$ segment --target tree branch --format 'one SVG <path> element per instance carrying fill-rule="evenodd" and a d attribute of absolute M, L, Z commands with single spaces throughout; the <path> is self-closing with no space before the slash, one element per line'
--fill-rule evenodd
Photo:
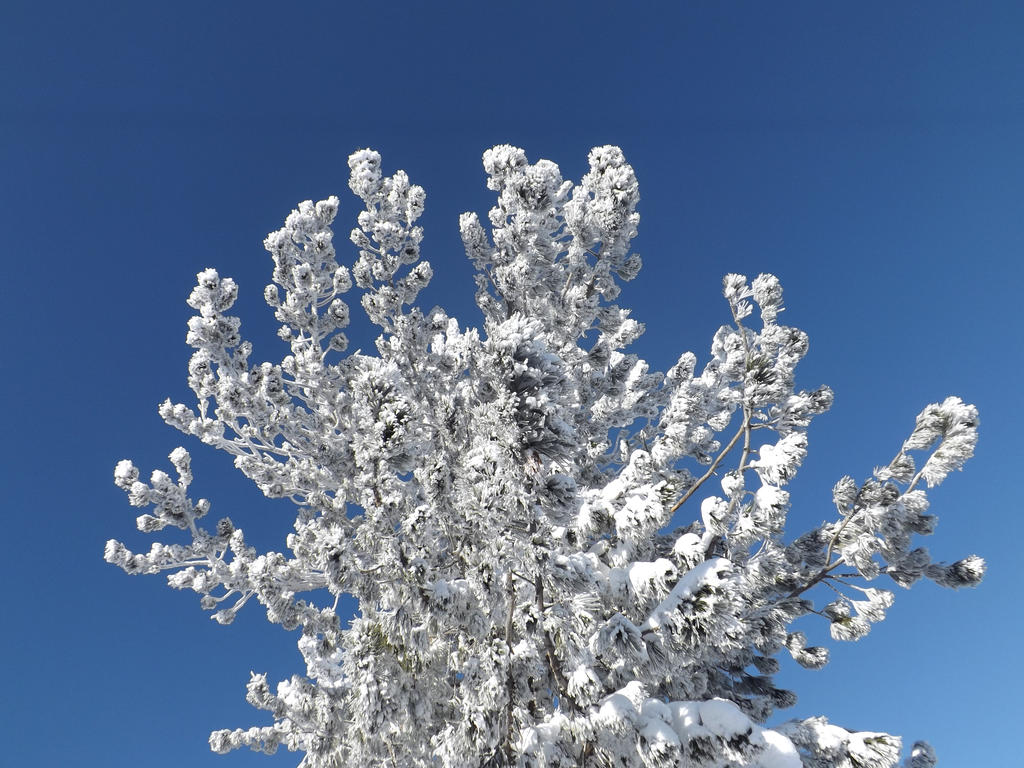
<path fill-rule="evenodd" d="M 538 618 L 544 642 L 546 659 L 556 686 L 559 701 L 566 701 L 574 711 L 579 709 L 577 704 L 567 691 L 567 682 L 557 662 L 556 654 L 553 642 L 543 622 L 544 606 L 544 591 L 543 580 L 539 572 L 535 579 L 535 598 L 539 614 Z"/>
<path fill-rule="evenodd" d="M 505 628 L 505 641 L 507 649 L 506 690 L 507 699 L 506 703 L 504 747 L 510 766 L 514 761 L 514 752 L 511 741 L 511 737 L 513 726 L 514 678 L 512 659 L 514 620 L 514 615 L 516 603 L 515 588 L 511 571 L 506 574 L 507 606 L 507 612 Z"/>
<path fill-rule="evenodd" d="M 670 513 L 671 514 L 678 510 L 714 473 L 716 469 L 736 444 L 745 431 L 745 427 L 741 427 L 726 446 L 715 459 L 703 476 L 698 479 L 687 491 L 677 503 L 671 508 Z"/>

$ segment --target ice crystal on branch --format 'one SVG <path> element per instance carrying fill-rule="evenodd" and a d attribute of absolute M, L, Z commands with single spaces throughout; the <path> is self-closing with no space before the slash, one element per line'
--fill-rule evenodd
<path fill-rule="evenodd" d="M 798 390 L 794 370 L 809 348 L 806 333 L 778 323 L 784 296 L 775 276 L 726 275 L 723 284 L 728 320 L 714 335 L 706 362 L 688 351 L 664 374 L 627 349 L 644 327 L 614 301 L 642 263 L 629 247 L 639 221 L 637 180 L 618 147 L 597 147 L 579 185 L 562 179 L 558 166 L 503 144 L 484 153 L 487 186 L 498 194 L 488 231 L 475 213 L 460 217 L 462 240 L 475 269 L 482 329 L 467 329 L 439 308 L 424 313 L 415 302 L 433 271 L 420 257 L 424 192 L 401 171 L 384 177 L 379 153 L 366 149 L 352 155 L 350 188 L 364 204 L 349 238 L 358 252 L 350 268 L 339 264 L 331 229 L 340 201 L 303 202 L 264 243 L 274 260 L 273 282 L 263 291 L 290 352 L 278 363 L 253 363 L 238 318 L 229 315 L 239 287 L 210 268 L 201 272 L 190 298 L 188 382 L 198 403 L 160 405 L 166 423 L 232 455 L 236 466 L 269 497 L 286 499 L 299 508 L 283 552 L 258 552 L 231 518 L 203 528 L 210 502 L 190 499 L 191 460 L 182 447 L 169 455 L 178 479 L 156 469 L 147 483 L 129 460 L 118 462 L 113 478 L 134 506 L 152 508 L 136 520 L 142 532 L 181 528 L 189 543 L 157 543 L 144 555 L 108 541 L 105 558 L 130 573 L 167 573 L 171 587 L 194 590 L 215 621 L 228 624 L 248 603 L 259 603 L 270 621 L 301 632 L 298 645 L 306 670 L 272 689 L 265 676 L 253 674 L 246 700 L 273 715 L 272 726 L 216 731 L 209 742 L 217 753 L 243 746 L 301 751 L 304 766 L 652 766 L 660 768 L 894 766 L 902 749 L 898 737 L 846 730 L 819 717 L 766 728 L 767 719 L 796 700 L 773 681 L 783 651 L 807 669 L 823 668 L 830 655 L 791 624 L 812 612 L 823 619 L 813 639 L 857 640 L 885 617 L 895 595 L 875 584 L 883 575 L 905 588 L 924 576 L 948 587 L 975 586 L 985 571 L 980 557 L 936 564 L 915 538 L 936 528 L 925 492 L 971 456 L 977 437 L 977 411 L 955 397 L 925 408 L 894 460 L 859 482 L 849 475 L 836 482 L 832 519 L 797 535 L 786 530 L 791 481 L 809 451 L 807 425 L 832 404 L 830 389 Z M 368 318 L 381 329 L 376 354 L 347 353 L 348 293 L 355 285 Z M 914 768 L 935 764 L 934 752 L 921 741 L 907 761 Z M 342 595 L 358 599 L 359 614 L 350 620 L 337 614 Z"/>

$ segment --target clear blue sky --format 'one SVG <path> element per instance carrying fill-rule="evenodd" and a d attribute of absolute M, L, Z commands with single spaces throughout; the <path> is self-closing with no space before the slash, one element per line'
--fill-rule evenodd
<path fill-rule="evenodd" d="M 980 406 L 983 434 L 975 459 L 932 494 L 942 524 L 927 545 L 949 561 L 976 551 L 991 563 L 979 590 L 953 593 L 926 584 L 899 594 L 889 619 L 859 643 L 839 646 L 823 673 L 785 668 L 783 678 L 801 696 L 793 716 L 825 714 L 841 725 L 932 740 L 944 766 L 1013 765 L 1019 760 L 1020 523 L 1022 326 L 1019 311 L 1024 244 L 1024 5 L 1015 2 L 707 3 L 83 3 L 6 1 L 0 14 L 0 205 L 5 439 L 0 441 L 6 542 L 0 575 L 8 597 L 0 631 L 2 763 L 21 766 L 285 766 L 297 756 L 212 755 L 205 744 L 209 730 L 264 722 L 242 699 L 250 668 L 279 679 L 302 669 L 293 638 L 250 609 L 228 629 L 209 622 L 194 595 L 172 592 L 156 577 L 129 577 L 102 561 L 103 542 L 114 536 L 141 546 L 132 510 L 111 481 L 115 461 L 130 456 L 148 473 L 184 438 L 160 422 L 155 405 L 164 398 L 186 399 L 185 300 L 198 270 L 212 265 L 241 283 L 240 313 L 259 359 L 279 359 L 282 349 L 261 296 L 271 268 L 261 241 L 299 200 L 340 194 L 343 233 L 358 210 L 346 187 L 348 152 L 371 145 L 428 190 L 424 253 L 437 272 L 426 298 L 475 325 L 471 276 L 457 237 L 457 214 L 490 207 L 479 155 L 495 142 L 516 143 L 578 179 L 591 145 L 622 145 L 640 180 L 643 272 L 622 297 L 649 329 L 637 347 L 663 370 L 687 347 L 701 355 L 727 312 L 718 289 L 724 272 L 776 272 L 787 291 L 786 320 L 811 334 L 801 383 L 832 385 L 837 405 L 811 429 L 810 456 L 794 487 L 794 534 L 831 514 L 830 487 L 845 472 L 861 479 L 892 456 L 922 406 L 954 393 Z M 187 442 L 194 455 L 197 491 L 268 546 L 280 547 L 294 514 L 288 504 L 270 504 L 231 469 L 229 458 Z"/>

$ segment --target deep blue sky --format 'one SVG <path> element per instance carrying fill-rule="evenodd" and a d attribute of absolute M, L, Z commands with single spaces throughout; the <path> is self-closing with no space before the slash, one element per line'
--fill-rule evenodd
<path fill-rule="evenodd" d="M 801 695 L 793 716 L 825 714 L 842 726 L 930 739 L 945 765 L 1012 765 L 1019 759 L 1020 501 L 1022 325 L 1018 311 L 1024 224 L 1024 6 L 1019 3 L 654 3 L 628 9 L 625 3 L 25 3 L 8 0 L 0 11 L 0 200 L 5 434 L 0 451 L 7 540 L 0 575 L 8 595 L 0 639 L 4 764 L 44 766 L 294 766 L 298 756 L 212 755 L 205 744 L 209 730 L 265 722 L 242 701 L 250 668 L 280 679 L 302 669 L 293 638 L 250 609 L 228 629 L 210 623 L 194 595 L 170 592 L 157 576 L 130 578 L 101 560 L 106 538 L 142 543 L 131 509 L 111 481 L 115 461 L 130 456 L 148 473 L 184 438 L 160 422 L 155 405 L 165 397 L 186 400 L 185 300 L 198 270 L 212 265 L 241 283 L 240 313 L 259 359 L 279 359 L 283 350 L 261 296 L 271 266 L 260 242 L 300 199 L 341 196 L 340 230 L 346 233 L 358 209 L 346 186 L 348 153 L 371 145 L 428 190 L 424 251 L 437 275 L 423 303 L 439 303 L 475 325 L 471 275 L 457 237 L 457 214 L 490 207 L 479 155 L 495 142 L 516 143 L 578 179 L 593 144 L 622 145 L 640 180 L 642 273 L 621 298 L 649 328 L 637 348 L 663 370 L 687 347 L 701 355 L 728 311 L 718 292 L 722 273 L 774 271 L 786 288 L 786 320 L 811 334 L 800 382 L 833 386 L 837 405 L 811 429 L 810 456 L 794 487 L 794 534 L 831 515 L 830 487 L 843 473 L 862 478 L 893 455 L 922 406 L 956 393 L 982 410 L 982 437 L 975 459 L 931 495 L 942 524 L 927 545 L 941 559 L 982 553 L 991 569 L 980 589 L 956 594 L 925 584 L 899 595 L 888 620 L 863 641 L 834 648 L 832 665 L 817 674 L 786 666 L 783 679 Z M 289 505 L 268 503 L 231 469 L 228 458 L 186 441 L 195 456 L 196 490 L 267 546 L 280 547 L 294 515 Z"/>

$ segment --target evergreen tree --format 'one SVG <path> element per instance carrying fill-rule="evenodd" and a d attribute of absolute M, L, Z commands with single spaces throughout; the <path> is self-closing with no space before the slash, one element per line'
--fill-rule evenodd
<path fill-rule="evenodd" d="M 829 652 L 790 626 L 810 612 L 823 617 L 834 640 L 857 640 L 886 615 L 894 593 L 875 585 L 883 575 L 905 588 L 924 576 L 951 588 L 978 584 L 985 564 L 977 557 L 937 564 L 913 539 L 935 529 L 925 493 L 973 454 L 978 412 L 954 396 L 925 408 L 893 460 L 861 482 L 845 476 L 834 487 L 835 518 L 794 538 L 784 530 L 790 501 L 786 487 L 807 453 L 807 424 L 832 404 L 830 389 L 796 390 L 793 372 L 809 346 L 805 332 L 778 323 L 783 291 L 772 275 L 726 275 L 723 289 L 731 320 L 716 332 L 706 364 L 688 351 L 664 374 L 626 350 L 644 328 L 616 303 L 620 283 L 637 276 L 641 260 L 629 248 L 638 226 L 636 177 L 618 147 L 596 147 L 580 185 L 565 181 L 551 161 L 529 164 L 522 150 L 500 145 L 483 154 L 489 188 L 498 193 L 488 232 L 473 213 L 461 217 L 462 242 L 475 268 L 483 329 L 465 328 L 439 308 L 423 313 L 414 301 L 433 273 L 420 254 L 424 192 L 401 171 L 385 178 L 376 151 L 352 154 L 350 188 L 366 204 L 350 237 L 359 252 L 351 271 L 337 263 L 331 229 L 340 201 L 303 202 L 264 243 L 274 260 L 273 282 L 264 292 L 291 352 L 278 364 L 250 362 L 252 348 L 230 311 L 237 285 L 207 268 L 191 295 L 189 382 L 199 405 L 161 404 L 165 422 L 234 456 L 235 465 L 269 497 L 291 500 L 299 509 L 285 552 L 257 552 L 228 517 L 203 528 L 210 502 L 189 499 L 190 455 L 181 447 L 169 455 L 178 480 L 157 469 L 145 483 L 131 461 L 119 462 L 114 478 L 135 506 L 152 508 L 137 519 L 142 532 L 177 526 L 191 538 L 188 544 L 156 544 L 144 555 L 108 541 L 105 558 L 130 573 L 169 572 L 171 587 L 193 589 L 221 624 L 255 599 L 285 630 L 298 628 L 306 672 L 271 687 L 263 675 L 252 675 L 247 700 L 274 715 L 272 726 L 212 733 L 210 746 L 219 753 L 244 745 L 272 752 L 280 745 L 306 753 L 302 766 L 647 766 L 805 768 L 894 766 L 902 753 L 900 739 L 884 733 L 850 732 L 819 717 L 767 729 L 765 721 L 796 698 L 773 681 L 781 652 L 812 670 L 826 665 Z M 346 353 L 349 306 L 342 297 L 356 285 L 367 317 L 380 328 L 376 354 Z M 905 765 L 926 768 L 936 762 L 930 746 L 918 742 Z M 357 617 L 338 616 L 341 595 L 358 599 Z"/>

